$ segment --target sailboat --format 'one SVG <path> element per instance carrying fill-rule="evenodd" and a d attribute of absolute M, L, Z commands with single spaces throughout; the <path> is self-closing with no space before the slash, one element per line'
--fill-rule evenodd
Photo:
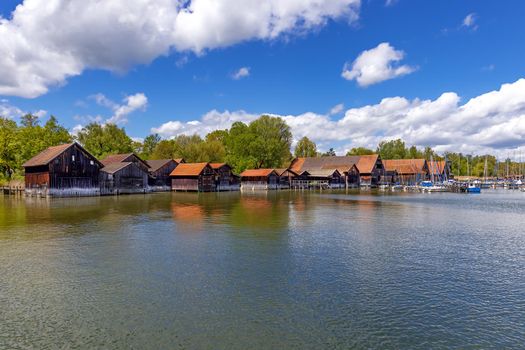
<path fill-rule="evenodd" d="M 481 193 L 481 181 L 476 181 L 470 182 L 470 170 L 468 161 L 468 157 L 467 160 L 467 166 L 469 179 L 469 183 L 466 189 L 466 193 Z"/>

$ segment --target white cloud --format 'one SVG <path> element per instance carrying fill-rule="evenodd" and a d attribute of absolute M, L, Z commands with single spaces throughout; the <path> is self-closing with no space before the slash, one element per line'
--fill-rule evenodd
<path fill-rule="evenodd" d="M 127 123 L 127 116 L 137 110 L 145 110 L 147 106 L 148 100 L 145 94 L 141 93 L 136 93 L 136 94 L 125 97 L 123 101 L 125 103 L 121 105 L 114 109 L 114 114 L 111 118 L 107 120 L 108 123 L 123 124 Z"/>
<path fill-rule="evenodd" d="M 11 119 L 24 115 L 26 113 L 19 108 L 10 104 L 8 100 L 4 99 L 0 100 L 0 117 Z"/>
<path fill-rule="evenodd" d="M 329 114 L 321 114 L 309 112 L 298 115 L 280 115 L 290 126 L 296 140 L 306 136 L 317 142 L 321 151 L 333 147 L 341 153 L 353 147 L 360 146 L 374 148 L 381 140 L 402 138 L 410 145 L 415 145 L 420 147 L 431 146 L 440 152 L 449 151 L 474 152 L 478 153 L 492 152 L 504 157 L 518 148 L 525 150 L 525 78 L 512 83 L 502 85 L 500 89 L 479 95 L 462 104 L 459 95 L 453 92 L 446 92 L 434 100 L 407 99 L 403 97 L 393 97 L 385 98 L 376 104 L 348 109 L 342 118 L 332 119 Z M 204 115 L 201 119 L 189 122 L 171 121 L 151 130 L 166 138 L 182 134 L 198 134 L 202 136 L 213 130 L 229 128 L 234 121 L 250 122 L 258 117 L 260 113 L 248 113 L 244 111 L 224 112 L 213 110 Z"/>
<path fill-rule="evenodd" d="M 476 30 L 478 27 L 476 23 L 477 15 L 474 13 L 470 13 L 463 19 L 462 26 L 470 28 L 474 30 Z"/>
<path fill-rule="evenodd" d="M 406 54 L 403 51 L 397 50 L 387 42 L 385 42 L 372 49 L 363 51 L 354 61 L 352 64 L 346 63 L 343 68 L 342 77 L 348 80 L 356 80 L 359 85 L 364 87 L 408 74 L 414 72 L 418 68 L 407 65 L 399 65 L 393 64 L 402 60 Z"/>
<path fill-rule="evenodd" d="M 98 93 L 89 97 L 97 102 L 96 103 L 113 111 L 113 115 L 105 121 L 106 123 L 125 124 L 128 122 L 128 115 L 138 110 L 144 110 L 147 108 L 148 100 L 147 96 L 143 93 L 138 93 L 127 96 L 123 99 L 122 104 L 119 104 L 109 99 L 103 93 Z M 94 118 L 88 116 L 87 119 L 97 122 L 101 121 L 100 115 Z M 77 117 L 77 120 L 80 120 L 84 117 Z"/>
<path fill-rule="evenodd" d="M 329 112 L 330 115 L 335 115 L 341 113 L 344 109 L 344 104 L 342 103 L 340 103 L 331 108 Z"/>
<path fill-rule="evenodd" d="M 342 19 L 351 22 L 357 19 L 360 6 L 360 0 L 173 0 L 113 0 L 109 1 L 91 0 L 76 1 L 62 0 L 26 0 L 14 10 L 10 19 L 0 19 L 0 94 L 33 98 L 46 93 L 50 87 L 64 85 L 69 77 L 80 75 L 86 69 L 101 69 L 121 73 L 138 64 L 147 64 L 159 56 L 169 54 L 174 51 L 185 53 L 192 52 L 200 55 L 211 49 L 225 47 L 249 40 L 272 40 L 283 36 L 301 33 L 324 26 L 330 20 Z"/>
<path fill-rule="evenodd" d="M 247 77 L 250 75 L 250 68 L 248 67 L 241 67 L 241 68 L 236 71 L 236 72 L 231 75 L 232 79 L 237 80 Z"/>
<path fill-rule="evenodd" d="M 47 116 L 47 111 L 42 109 L 34 111 L 25 111 L 16 106 L 10 104 L 9 100 L 5 99 L 0 99 L 0 117 L 4 117 L 10 119 L 18 118 L 26 114 L 30 113 L 40 118 Z"/>

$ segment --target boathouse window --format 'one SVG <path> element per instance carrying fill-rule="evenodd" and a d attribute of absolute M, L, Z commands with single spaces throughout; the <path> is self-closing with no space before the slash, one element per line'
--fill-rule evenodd
<path fill-rule="evenodd" d="M 75 155 L 72 155 L 72 158 L 71 158 L 74 163 L 75 160 Z"/>
<path fill-rule="evenodd" d="M 92 159 L 90 162 L 90 165 L 94 166 L 92 165 L 94 165 L 94 161 Z"/>

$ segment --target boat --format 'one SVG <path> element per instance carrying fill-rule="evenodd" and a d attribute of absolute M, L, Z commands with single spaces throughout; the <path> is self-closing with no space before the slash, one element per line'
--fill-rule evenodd
<path fill-rule="evenodd" d="M 481 193 L 481 186 L 480 186 L 476 184 L 472 183 L 471 185 L 470 183 L 466 189 L 466 192 L 469 193 Z"/>
<path fill-rule="evenodd" d="M 446 186 L 439 184 L 435 184 L 431 181 L 422 181 L 420 187 L 421 191 L 429 193 L 440 192 L 448 192 L 449 190 Z"/>
<path fill-rule="evenodd" d="M 398 185 L 393 185 L 391 188 L 392 191 L 400 191 L 404 190 L 404 186 L 402 185 L 396 184 Z"/>

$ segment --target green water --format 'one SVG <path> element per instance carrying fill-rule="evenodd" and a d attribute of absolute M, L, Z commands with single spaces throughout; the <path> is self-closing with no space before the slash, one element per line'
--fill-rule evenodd
<path fill-rule="evenodd" d="M 406 194 L 273 192 L 256 194 L 225 193 L 215 194 L 172 193 L 115 197 L 48 200 L 0 197 L 0 349 L 32 348 L 185 349 L 240 349 L 499 348 L 523 348 L 525 339 L 525 193 L 509 191 L 485 191 L 481 195 L 439 194 Z"/>

